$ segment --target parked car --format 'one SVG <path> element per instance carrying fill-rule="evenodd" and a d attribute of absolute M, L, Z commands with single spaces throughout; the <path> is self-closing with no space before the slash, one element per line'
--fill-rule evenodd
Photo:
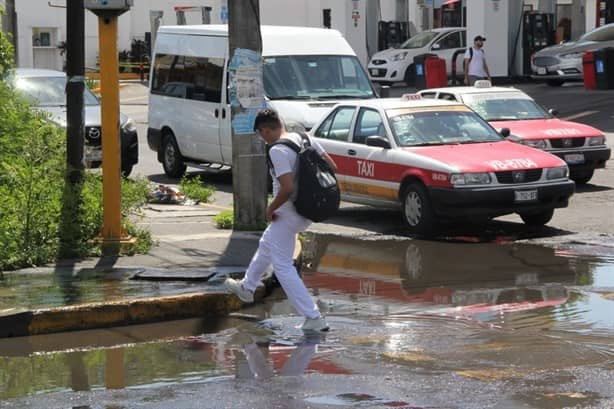
<path fill-rule="evenodd" d="M 399 82 L 405 82 L 413 85 L 415 75 L 413 61 L 414 57 L 423 54 L 434 54 L 446 61 L 446 68 L 448 75 L 451 75 L 452 58 L 455 52 L 466 48 L 466 28 L 439 28 L 419 33 L 403 43 L 397 48 L 392 48 L 378 52 L 372 56 L 367 66 L 370 80 L 384 84 Z M 458 55 L 461 63 L 457 63 L 457 74 L 462 74 L 462 55 Z"/>
<path fill-rule="evenodd" d="M 435 230 L 435 223 L 440 220 L 469 219 L 484 220 L 516 212 L 528 225 L 542 225 L 549 222 L 555 208 L 566 207 L 575 187 L 574 182 L 568 179 L 568 168 L 564 161 L 554 155 L 505 140 L 491 126 L 468 107 L 460 103 L 428 99 L 409 100 L 405 98 L 381 99 L 338 104 L 311 132 L 338 164 L 337 174 L 343 199 L 362 204 L 401 208 L 404 223 L 410 232 L 429 235 Z"/>
<path fill-rule="evenodd" d="M 559 119 L 542 107 L 523 91 L 514 88 L 492 87 L 489 81 L 481 81 L 472 87 L 451 87 L 423 90 L 418 93 L 425 97 L 462 102 L 470 107 L 497 129 L 508 128 L 511 133 L 508 139 L 528 146 L 544 150 L 558 156 L 566 162 L 570 170 L 570 178 L 579 184 L 587 183 L 592 177 L 596 168 L 604 168 L 611 155 L 611 150 L 607 147 L 604 133 L 591 126 Z"/>
<path fill-rule="evenodd" d="M 583 35 L 575 41 L 562 43 L 558 45 L 547 47 L 536 52 L 531 58 L 532 78 L 539 80 L 545 80 L 550 86 L 560 86 L 566 81 L 579 81 L 583 79 L 582 55 L 588 51 L 594 51 L 602 48 L 614 46 L 614 22 L 597 28 Z"/>
<path fill-rule="evenodd" d="M 13 79 L 16 89 L 24 95 L 32 104 L 37 109 L 48 113 L 51 120 L 59 126 L 66 127 L 67 123 L 66 114 L 66 73 L 58 71 L 41 69 L 25 69 L 21 68 L 14 71 Z M 85 140 L 85 162 L 88 168 L 96 168 L 101 166 L 102 160 L 101 107 L 100 102 L 97 96 L 86 87 L 84 93 L 85 115 L 85 128 L 84 132 Z M 120 112 L 121 165 L 122 174 L 127 177 L 132 171 L 133 167 L 138 161 L 138 137 L 135 122 L 124 114 Z"/>

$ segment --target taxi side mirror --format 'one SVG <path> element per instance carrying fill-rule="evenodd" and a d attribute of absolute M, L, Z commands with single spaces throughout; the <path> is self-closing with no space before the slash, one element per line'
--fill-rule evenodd
<path fill-rule="evenodd" d="M 389 141 L 385 138 L 381 136 L 375 135 L 376 136 L 371 136 L 366 138 L 366 145 L 369 146 L 380 147 L 386 149 L 390 149 L 391 147 Z"/>
<path fill-rule="evenodd" d="M 558 110 L 552 108 L 548 110 L 548 113 L 553 116 L 557 117 L 559 113 Z"/>
<path fill-rule="evenodd" d="M 511 133 L 509 128 L 503 128 L 500 130 L 500 134 L 505 138 L 507 138 L 509 137 Z"/>

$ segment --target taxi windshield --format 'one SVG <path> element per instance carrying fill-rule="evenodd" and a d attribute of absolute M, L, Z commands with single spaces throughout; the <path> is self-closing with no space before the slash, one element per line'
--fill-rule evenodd
<path fill-rule="evenodd" d="M 425 111 L 403 110 L 396 109 L 387 111 L 393 133 L 398 145 L 404 147 L 456 144 L 491 142 L 501 141 L 502 137 L 487 123 L 476 114 L 469 111 L 443 110 L 435 111 L 431 110 Z"/>
<path fill-rule="evenodd" d="M 508 96 L 493 94 L 467 94 L 462 97 L 464 103 L 475 111 L 481 116 L 488 121 L 520 120 L 545 119 L 552 117 L 548 113 L 533 100 L 522 94 L 511 94 Z"/>

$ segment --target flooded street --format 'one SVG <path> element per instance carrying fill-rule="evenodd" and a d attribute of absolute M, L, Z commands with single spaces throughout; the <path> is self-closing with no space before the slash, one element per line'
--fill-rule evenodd
<path fill-rule="evenodd" d="M 304 278 L 333 329 L 323 337 L 307 337 L 296 327 L 302 323 L 278 288 L 261 303 L 221 319 L 208 318 L 19 338 L 0 339 L 0 408 L 364 408 L 614 408 L 614 247 L 568 244 L 551 247 L 530 243 L 471 243 L 424 241 L 406 239 L 372 240 L 308 235 L 304 243 Z"/>

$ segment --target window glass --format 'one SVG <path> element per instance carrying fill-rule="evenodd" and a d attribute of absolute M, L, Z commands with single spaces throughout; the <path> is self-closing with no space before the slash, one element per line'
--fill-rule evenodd
<path fill-rule="evenodd" d="M 272 100 L 294 100 L 354 98 L 361 99 L 375 97 L 373 90 L 367 77 L 357 58 L 353 56 L 317 55 L 307 55 L 305 56 L 280 56 L 264 58 L 263 75 L 265 95 Z"/>
<path fill-rule="evenodd" d="M 436 43 L 440 45 L 441 50 L 445 49 L 449 49 L 460 48 L 461 46 L 461 40 L 460 33 L 458 32 L 454 32 L 445 36 Z"/>
<path fill-rule="evenodd" d="M 597 28 L 592 31 L 581 36 L 578 41 L 610 41 L 614 40 L 614 24 L 608 24 L 608 25 Z"/>
<path fill-rule="evenodd" d="M 18 91 L 30 101 L 33 105 L 41 107 L 46 106 L 66 106 L 66 77 L 20 77 L 15 79 L 15 86 Z M 84 105 L 100 105 L 97 97 L 86 87 L 84 90 Z"/>
<path fill-rule="evenodd" d="M 361 109 L 357 121 L 352 141 L 356 143 L 366 144 L 366 137 L 378 135 L 387 138 L 385 127 L 381 115 L 377 111 L 369 109 Z"/>
<path fill-rule="evenodd" d="M 502 137 L 486 122 L 474 112 L 456 111 L 414 111 L 408 110 L 393 110 L 387 111 L 394 136 L 399 146 L 405 147 L 488 142 L 501 141 Z"/>
<path fill-rule="evenodd" d="M 436 36 L 440 34 L 440 33 L 433 31 L 425 31 L 420 33 L 419 33 L 409 39 L 402 44 L 399 48 L 407 49 L 411 49 L 420 48 L 427 46 Z"/>
<path fill-rule="evenodd" d="M 205 58 L 188 56 L 166 55 L 161 54 L 156 56 L 152 84 L 152 93 L 179 98 L 212 102 L 221 102 L 221 93 L 224 65 L 224 60 L 220 58 Z"/>
<path fill-rule="evenodd" d="M 423 92 L 419 94 L 424 98 L 434 99 L 436 95 L 436 93 L 434 92 Z"/>
<path fill-rule="evenodd" d="M 456 101 L 456 97 L 452 94 L 448 93 L 440 93 L 439 95 L 439 99 L 451 101 Z"/>
<path fill-rule="evenodd" d="M 355 108 L 351 107 L 341 107 L 331 114 L 318 129 L 315 133 L 315 136 L 334 140 L 347 141 Z"/>
<path fill-rule="evenodd" d="M 511 92 L 506 94 L 468 94 L 463 96 L 463 102 L 488 121 L 503 120 L 522 120 L 550 118 L 551 116 L 533 100 L 528 96 L 522 93 Z"/>

